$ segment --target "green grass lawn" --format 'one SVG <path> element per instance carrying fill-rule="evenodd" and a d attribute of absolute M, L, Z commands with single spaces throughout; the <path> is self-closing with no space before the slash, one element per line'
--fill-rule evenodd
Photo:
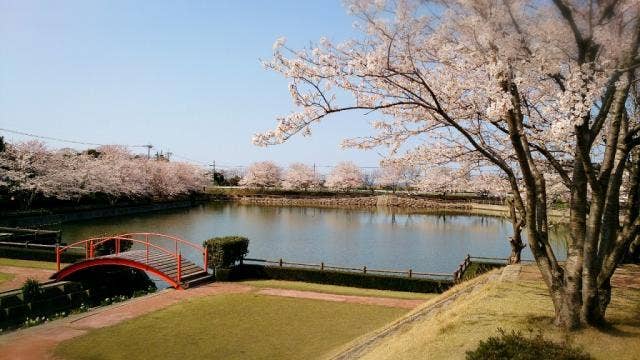
<path fill-rule="evenodd" d="M 431 294 L 381 290 L 356 288 L 342 286 L 328 285 L 302 282 L 273 280 L 257 280 L 253 281 L 245 281 L 242 283 L 261 288 L 275 288 L 319 292 L 343 295 L 368 296 L 375 297 L 382 297 L 402 299 L 427 300 L 439 295 L 437 294 Z"/>
<path fill-rule="evenodd" d="M 27 260 L 4 258 L 0 258 L 0 266 L 8 266 L 23 267 L 43 269 L 52 270 L 56 270 L 56 262 L 39 261 Z"/>
<path fill-rule="evenodd" d="M 14 276 L 11 274 L 0 273 L 0 283 L 11 280 Z"/>
<path fill-rule="evenodd" d="M 55 349 L 55 355 L 63 359 L 193 359 L 309 359 L 326 357 L 342 345 L 399 317 L 408 311 L 401 309 L 375 306 L 247 294 L 226 294 L 189 300 L 111 327 L 94 330 L 83 336 L 63 342 Z"/>

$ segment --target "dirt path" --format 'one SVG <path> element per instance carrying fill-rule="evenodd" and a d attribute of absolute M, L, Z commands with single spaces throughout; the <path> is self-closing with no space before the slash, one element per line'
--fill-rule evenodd
<path fill-rule="evenodd" d="M 352 303 L 370 305 L 374 305 L 410 309 L 414 309 L 427 300 L 413 300 L 389 298 L 371 297 L 362 296 L 342 295 L 316 292 L 292 290 L 271 288 L 265 288 L 258 291 L 257 294 L 276 296 L 310 299 L 328 301 Z"/>
<path fill-rule="evenodd" d="M 115 325 L 125 320 L 133 318 L 162 309 L 186 299 L 221 294 L 254 292 L 262 295 L 277 296 L 384 306 L 412 309 L 420 305 L 425 300 L 410 300 L 356 296 L 339 295 L 324 293 L 270 288 L 260 289 L 237 283 L 216 283 L 183 291 L 177 291 L 169 289 L 153 294 L 110 306 L 93 310 L 87 313 L 74 315 L 35 327 L 19 330 L 0 336 L 0 360 L 30 360 L 53 359 L 52 352 L 60 342 L 82 335 L 93 329 Z"/>
<path fill-rule="evenodd" d="M 37 280 L 40 282 L 48 281 L 50 276 L 55 272 L 51 270 L 32 268 L 8 266 L 0 266 L 0 273 L 10 274 L 14 276 L 11 280 L 1 283 L 0 284 L 0 292 L 15 289 L 21 287 L 25 280 L 32 278 Z"/>

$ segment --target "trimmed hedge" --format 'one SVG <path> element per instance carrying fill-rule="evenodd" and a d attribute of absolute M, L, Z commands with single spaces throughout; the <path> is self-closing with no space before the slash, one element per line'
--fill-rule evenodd
<path fill-rule="evenodd" d="M 23 326 L 28 319 L 55 317 L 56 314 L 77 311 L 83 307 L 103 305 L 105 299 L 123 296 L 129 297 L 155 290 L 155 285 L 143 271 L 117 267 L 117 266 L 103 268 L 100 272 L 100 277 L 86 273 L 76 281 L 52 282 L 38 286 L 39 292 L 37 296 L 30 296 L 23 289 L 19 289 L 0 294 L 0 329 L 4 330 Z M 31 283 L 30 287 L 36 285 Z"/>
<path fill-rule="evenodd" d="M 209 257 L 208 266 L 213 269 L 226 268 L 230 268 L 243 259 L 248 252 L 249 240 L 248 238 L 239 236 L 226 236 L 224 237 L 216 237 L 203 242 L 203 246 L 207 248 Z"/>
<path fill-rule="evenodd" d="M 31 248 L 12 246 L 0 246 L 0 257 L 16 259 L 42 261 L 56 262 L 56 257 L 54 249 Z M 61 261 L 64 263 L 73 263 L 85 258 L 85 254 L 67 250 L 61 254 Z"/>
<path fill-rule="evenodd" d="M 3 295 L 0 299 L 0 329 L 5 329 L 21 326 L 28 318 L 43 317 L 48 317 L 60 312 L 67 312 L 79 307 L 84 303 L 88 302 L 90 298 L 90 291 L 83 288 L 82 284 L 69 282 L 62 282 L 54 285 L 45 285 L 40 287 L 40 294 L 35 298 L 30 300 L 28 296 L 21 291 L 17 291 Z"/>
<path fill-rule="evenodd" d="M 268 266 L 247 264 L 241 264 L 231 269 L 228 275 L 228 280 L 267 279 L 298 281 L 373 289 L 428 293 L 440 293 L 446 290 L 453 285 L 453 281 L 381 275 L 345 272 L 330 270 L 309 269 L 303 268 Z"/>

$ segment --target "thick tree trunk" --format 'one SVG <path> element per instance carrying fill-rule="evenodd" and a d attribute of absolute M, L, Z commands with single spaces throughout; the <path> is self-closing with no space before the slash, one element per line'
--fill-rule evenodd
<path fill-rule="evenodd" d="M 581 257 L 572 256 L 568 258 L 566 262 L 563 275 L 560 281 L 554 281 L 554 286 L 552 286 L 552 292 L 556 286 L 559 299 L 556 303 L 555 324 L 568 330 L 578 329 L 581 324 L 580 313 L 581 315 L 582 295 L 581 281 L 582 261 Z"/>
<path fill-rule="evenodd" d="M 518 215 L 513 198 L 507 198 L 506 203 L 509 209 L 509 215 L 513 230 L 513 236 L 509 238 L 509 242 L 511 247 L 511 253 L 509 259 L 509 264 L 517 264 L 521 262 L 521 252 L 526 246 L 522 240 L 521 232 L 524 225 L 524 219 L 518 219 Z"/>
<path fill-rule="evenodd" d="M 511 253 L 509 259 L 509 264 L 517 264 L 521 262 L 521 253 L 525 246 L 522 240 L 520 232 L 519 232 L 510 237 Z"/>

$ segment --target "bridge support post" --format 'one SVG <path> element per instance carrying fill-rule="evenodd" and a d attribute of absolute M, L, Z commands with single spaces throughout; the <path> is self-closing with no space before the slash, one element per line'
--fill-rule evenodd
<path fill-rule="evenodd" d="M 149 239 L 148 234 L 145 234 L 146 250 L 146 262 L 148 265 L 149 259 Z"/>
<path fill-rule="evenodd" d="M 177 254 L 177 282 L 179 286 L 181 282 L 181 254 L 179 251 Z"/>
<path fill-rule="evenodd" d="M 57 243 L 55 249 L 56 254 L 56 258 L 57 270 L 59 273 L 60 269 L 60 253 L 59 246 Z"/>

